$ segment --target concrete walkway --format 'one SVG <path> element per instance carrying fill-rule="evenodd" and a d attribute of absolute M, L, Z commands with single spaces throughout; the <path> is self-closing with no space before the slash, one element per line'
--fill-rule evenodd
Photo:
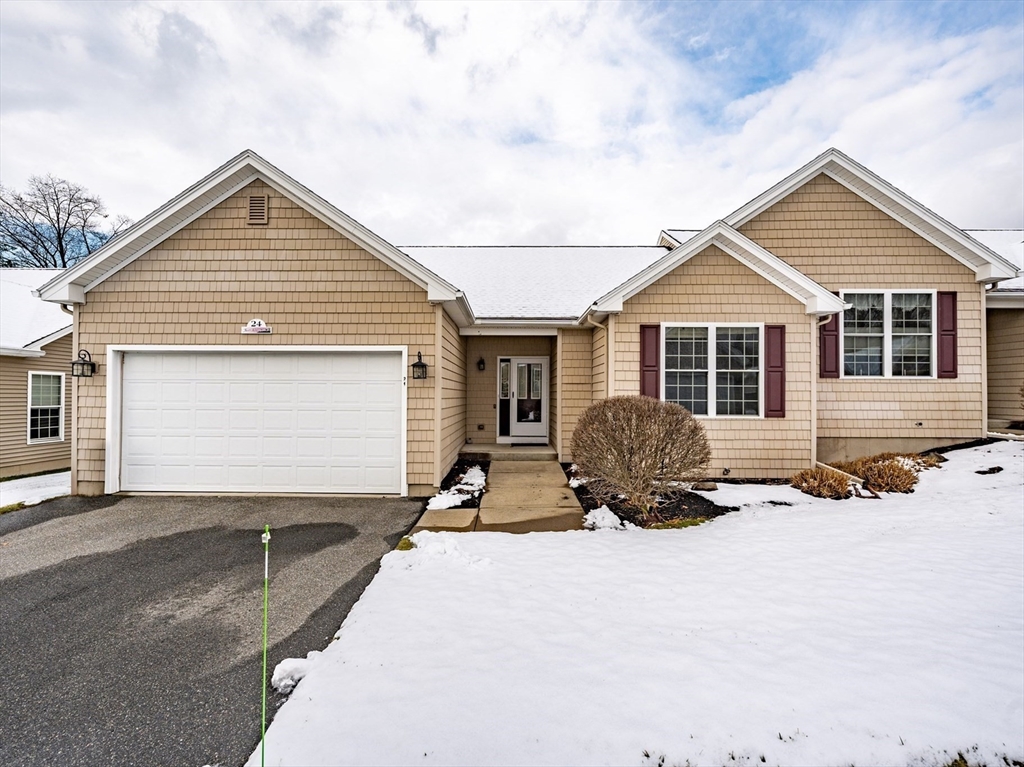
<path fill-rule="evenodd" d="M 425 512 L 415 527 L 414 532 L 422 530 L 441 531 L 494 531 L 518 533 L 582 529 L 583 511 L 559 464 L 553 460 L 541 461 L 495 460 L 490 463 L 485 491 L 479 509 L 457 509 Z"/>

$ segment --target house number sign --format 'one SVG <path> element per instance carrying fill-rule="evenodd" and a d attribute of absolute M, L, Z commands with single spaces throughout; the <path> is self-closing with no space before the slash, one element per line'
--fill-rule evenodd
<path fill-rule="evenodd" d="M 256 318 L 251 320 L 244 326 L 240 329 L 242 334 L 272 334 L 272 328 L 264 323 L 265 322 L 261 319 Z"/>

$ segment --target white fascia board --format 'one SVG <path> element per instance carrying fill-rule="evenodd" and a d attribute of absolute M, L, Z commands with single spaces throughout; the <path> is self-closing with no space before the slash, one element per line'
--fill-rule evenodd
<path fill-rule="evenodd" d="M 833 314 L 842 310 L 845 303 L 825 288 L 725 223 L 718 221 L 622 285 L 600 299 L 580 318 L 581 323 L 590 312 L 603 313 L 621 313 L 623 303 L 686 262 L 710 245 L 715 245 L 743 264 L 805 305 L 807 314 Z"/>
<path fill-rule="evenodd" d="M 73 323 L 52 333 L 28 344 L 26 344 L 25 349 L 30 350 L 41 350 L 41 347 L 66 336 L 73 332 Z"/>
<path fill-rule="evenodd" d="M 0 356 L 18 357 L 25 358 L 37 358 L 45 356 L 45 351 L 16 347 L 0 347 Z"/>
<path fill-rule="evenodd" d="M 576 328 L 572 323 L 564 323 L 556 325 L 529 325 L 508 323 L 504 324 L 484 325 L 478 324 L 460 329 L 460 335 L 469 337 L 490 336 L 557 336 L 558 328 Z"/>
<path fill-rule="evenodd" d="M 989 291 L 985 296 L 985 305 L 986 309 L 1017 309 L 1024 310 L 1024 292 L 1016 291 L 1012 292 L 1008 291 L 1007 292 Z"/>
<path fill-rule="evenodd" d="M 438 302 L 449 316 L 456 324 L 460 328 L 465 328 L 471 326 L 476 322 L 476 318 L 468 301 L 460 291 L 456 299 Z"/>
<path fill-rule="evenodd" d="M 1010 262 L 869 170 L 835 148 L 831 148 L 725 218 L 723 222 L 737 229 L 819 174 L 824 173 L 858 196 L 883 210 L 902 224 L 978 274 L 978 283 L 1011 278 L 1016 269 Z M 971 263 L 949 246 L 922 229 L 897 208 L 901 208 L 927 223 L 986 263 L 990 276 L 981 276 L 986 267 Z M 870 197 L 841 177 L 839 168 L 850 174 L 879 194 L 879 198 Z"/>

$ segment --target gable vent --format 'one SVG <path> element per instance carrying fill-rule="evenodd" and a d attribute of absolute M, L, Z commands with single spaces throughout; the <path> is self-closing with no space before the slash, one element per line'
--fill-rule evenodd
<path fill-rule="evenodd" d="M 248 197 L 248 213 L 247 224 L 252 225 L 263 225 L 267 224 L 269 219 L 268 215 L 269 203 L 268 195 L 253 195 Z"/>

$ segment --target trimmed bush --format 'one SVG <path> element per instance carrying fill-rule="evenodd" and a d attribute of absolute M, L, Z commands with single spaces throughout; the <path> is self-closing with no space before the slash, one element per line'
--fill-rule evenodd
<path fill-rule="evenodd" d="M 900 453 L 886 452 L 873 456 L 860 458 L 846 462 L 832 462 L 835 468 L 862 479 L 867 487 L 877 492 L 895 492 L 908 493 L 912 491 L 918 480 L 918 473 L 922 470 L 939 466 L 940 458 L 933 454 L 922 455 L 910 453 Z"/>
<path fill-rule="evenodd" d="M 838 471 L 818 467 L 801 471 L 792 477 L 790 482 L 791 486 L 815 497 L 837 500 L 849 498 L 852 494 L 850 487 L 850 480 Z"/>
<path fill-rule="evenodd" d="M 616 499 L 646 520 L 652 518 L 660 497 L 679 492 L 684 484 L 699 481 L 705 477 L 710 460 L 711 450 L 702 426 L 686 408 L 647 397 L 612 397 L 594 404 L 582 414 L 572 437 L 571 450 L 578 474 L 588 478 L 586 487 L 598 500 L 607 503 Z"/>

